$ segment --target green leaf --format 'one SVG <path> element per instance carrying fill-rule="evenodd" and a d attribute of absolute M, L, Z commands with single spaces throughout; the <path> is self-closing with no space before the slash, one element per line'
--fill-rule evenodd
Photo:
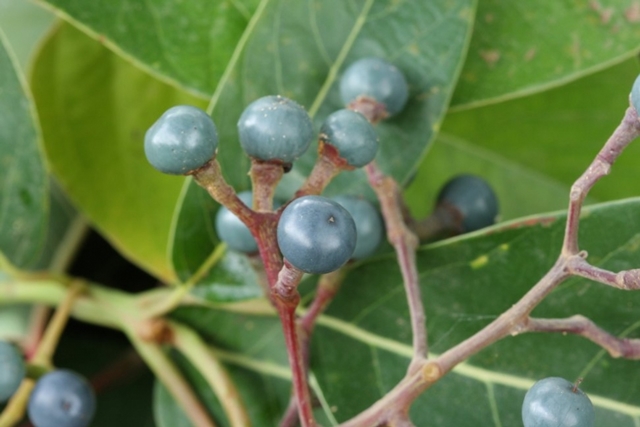
<path fill-rule="evenodd" d="M 28 268 L 36 262 L 41 250 L 45 234 L 45 223 L 48 212 L 48 179 L 39 144 L 40 137 L 31 97 L 16 60 L 11 52 L 4 35 L 0 29 L 0 190 L 0 252 L 18 268 Z"/>
<path fill-rule="evenodd" d="M 221 1 L 193 0 L 185 2 L 169 0 L 154 0 L 143 2 L 136 0 L 99 0 L 89 3 L 73 0 L 40 0 L 44 4 L 57 10 L 64 18 L 148 72 L 179 87 L 187 89 L 205 98 L 212 94 L 257 4 L 258 0 L 227 0 Z"/>
<path fill-rule="evenodd" d="M 637 60 L 629 60 L 619 65 L 584 78 L 565 86 L 532 96 L 495 105 L 449 114 L 443 126 L 443 132 L 462 138 L 480 147 L 494 152 L 569 186 L 582 174 L 621 120 L 628 105 L 628 97 L 631 86 L 639 70 Z M 618 160 L 612 170 L 613 179 L 604 179 L 595 186 L 590 195 L 602 201 L 634 196 L 639 194 L 637 182 L 637 160 L 640 156 L 640 144 L 632 143 Z"/>
<path fill-rule="evenodd" d="M 165 280 L 173 280 L 173 272 L 167 257 L 168 237 L 172 214 L 183 180 L 177 177 L 165 176 L 153 169 L 146 161 L 143 151 L 143 133 L 165 109 L 176 104 L 200 104 L 198 100 L 152 78 L 116 56 L 100 44 L 90 39 L 69 25 L 62 25 L 47 41 L 36 61 L 32 82 L 42 123 L 46 149 L 52 168 L 65 190 L 80 209 L 119 251 L 148 271 Z"/>
<path fill-rule="evenodd" d="M 14 0 L 0 0 L 0 27 L 5 33 L 10 45 L 11 45 L 18 61 L 23 70 L 26 70 L 30 60 L 38 42 L 53 23 L 54 19 L 51 13 L 39 7 L 28 1 Z"/>
<path fill-rule="evenodd" d="M 430 214 L 438 194 L 443 185 L 456 174 L 471 173 L 482 177 L 488 181 L 498 196 L 499 204 L 499 220 L 504 221 L 546 211 L 550 211 L 563 208 L 568 204 L 569 186 L 563 185 L 491 152 L 449 135 L 440 134 L 430 149 L 429 154 L 422 162 L 415 177 L 404 193 L 405 200 L 415 216 L 420 218 Z"/>
<path fill-rule="evenodd" d="M 522 2 L 505 2 L 498 0 L 485 0 L 480 2 L 468 58 L 452 101 L 453 108 L 467 108 L 539 92 L 565 83 L 632 57 L 637 54 L 640 36 L 640 10 L 636 3 L 622 0 L 568 2 L 537 0 Z"/>
<path fill-rule="evenodd" d="M 439 125 L 446 110 L 467 45 L 475 4 L 473 0 L 465 0 L 387 4 L 370 0 L 354 2 L 333 1 L 316 4 L 287 0 L 269 2 L 259 9 L 248 29 L 246 43 L 240 46 L 238 60 L 229 64 L 228 72 L 221 81 L 210 105 L 221 139 L 218 157 L 227 180 L 239 191 L 249 187 L 247 175 L 250 163 L 238 144 L 236 124 L 243 109 L 258 97 L 275 93 L 290 97 L 307 107 L 318 129 L 327 114 L 343 107 L 338 91 L 338 79 L 344 68 L 359 58 L 373 56 L 385 58 L 397 65 L 405 74 L 410 85 L 410 99 L 404 112 L 377 127 L 382 146 L 376 159 L 383 170 L 402 182 L 406 180 L 416 166 Z M 313 166 L 317 155 L 314 143 L 307 153 L 294 164 L 294 169 L 286 175 L 278 190 L 279 197 L 286 199 L 299 187 Z M 364 193 L 371 196 L 363 170 L 341 173 L 328 189 L 327 193 Z M 190 244 L 183 241 L 188 234 L 181 231 L 181 227 L 191 227 L 192 215 L 179 213 L 174 236 L 176 249 Z M 181 209 L 200 215 L 195 205 L 201 203 L 199 192 L 188 190 Z M 332 31 L 321 31 L 323 22 L 332 22 Z M 195 259 L 203 259 L 208 254 L 202 254 Z"/>
<path fill-rule="evenodd" d="M 523 334 L 504 339 L 477 354 L 422 395 L 413 406 L 411 414 L 416 425 L 448 426 L 519 425 L 521 398 L 535 380 L 551 375 L 574 379 L 584 377 L 582 386 L 596 405 L 596 425 L 632 426 L 640 417 L 640 372 L 635 361 L 611 359 L 599 347 L 580 337 L 558 334 Z M 512 222 L 480 232 L 425 247 L 418 252 L 417 260 L 429 331 L 430 352 L 440 353 L 473 334 L 509 308 L 552 266 L 559 253 L 564 230 L 564 213 L 556 213 Z M 312 342 L 311 370 L 317 384 L 314 390 L 323 403 L 319 411 L 332 413 L 339 422 L 353 416 L 380 398 L 404 375 L 412 353 L 410 327 L 406 299 L 394 256 L 383 256 L 364 263 L 350 271 L 340 292 L 318 324 Z M 228 363 L 267 377 L 275 377 L 279 367 L 286 370 L 287 364 L 282 335 L 275 312 L 256 303 L 242 307 L 231 305 L 217 309 L 184 308 L 175 313 L 176 318 L 196 328 L 217 348 L 225 350 L 220 356 Z M 590 207 L 584 213 L 581 225 L 581 247 L 589 252 L 589 260 L 595 265 L 615 271 L 638 267 L 640 244 L 640 198 Z M 550 295 L 532 314 L 539 317 L 564 317 L 579 313 L 587 316 L 612 333 L 635 337 L 640 336 L 637 312 L 640 296 L 637 292 L 625 292 L 582 279 L 570 279 Z M 253 419 L 255 427 L 274 425 Z M 474 411 L 460 411 L 471 405 Z"/>

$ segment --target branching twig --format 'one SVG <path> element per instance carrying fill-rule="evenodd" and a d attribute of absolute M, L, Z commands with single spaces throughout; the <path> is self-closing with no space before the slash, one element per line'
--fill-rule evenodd
<path fill-rule="evenodd" d="M 581 315 L 574 315 L 574 316 L 562 319 L 547 319 L 529 318 L 524 327 L 523 332 L 545 332 L 568 333 L 578 335 L 590 340 L 604 349 L 614 358 L 640 359 L 640 339 L 634 339 L 620 338 L 611 334 L 599 327 L 591 320 Z"/>

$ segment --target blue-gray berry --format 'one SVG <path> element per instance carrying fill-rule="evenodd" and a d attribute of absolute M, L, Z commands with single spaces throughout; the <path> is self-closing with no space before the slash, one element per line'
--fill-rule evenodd
<path fill-rule="evenodd" d="M 472 175 L 465 174 L 454 177 L 443 186 L 437 198 L 437 208 L 449 209 L 459 223 L 460 232 L 471 232 L 488 226 L 494 224 L 498 213 L 498 200 L 493 190 L 485 180 L 479 177 Z"/>
<path fill-rule="evenodd" d="M 594 408 L 588 396 L 570 382 L 562 378 L 554 377 L 549 377 L 535 383 L 526 394 L 524 400 L 522 408 L 522 418 L 525 427 L 593 427 L 595 418 Z"/>
<path fill-rule="evenodd" d="M 356 226 L 349 212 L 336 202 L 321 196 L 304 196 L 293 201 L 283 211 L 277 227 L 277 238 L 280 249 L 285 259 L 292 265 L 298 269 L 308 273 L 323 274 L 336 270 L 348 261 L 352 255 L 356 245 Z"/>
<path fill-rule="evenodd" d="M 357 238 L 356 246 L 352 255 L 352 259 L 362 259 L 367 257 L 374 253 L 382 240 L 384 233 L 384 225 L 380 215 L 376 208 L 366 199 L 352 196 L 343 196 L 335 196 L 333 200 L 337 202 L 349 212 L 354 220 L 356 228 Z"/>
<path fill-rule="evenodd" d="M 253 253 L 258 251 L 258 246 L 253 236 L 245 224 L 226 207 L 221 206 L 216 215 L 215 222 L 215 227 L 219 238 L 226 243 L 229 248 L 233 250 L 245 253 Z M 245 191 L 237 194 L 243 203 L 251 208 L 252 205 L 252 191 Z"/>
<path fill-rule="evenodd" d="M 378 148 L 378 137 L 376 131 L 368 120 L 360 113 L 346 109 L 342 109 L 335 112 L 327 117 L 320 130 L 320 134 L 325 144 L 329 144 L 335 147 L 338 151 L 341 157 L 345 159 L 350 166 L 356 167 L 361 167 L 372 161 L 376 156 Z"/>
<path fill-rule="evenodd" d="M 25 364 L 22 356 L 16 347 L 7 341 L 0 341 L 0 403 L 4 402 L 11 398 L 20 385 L 26 374 Z"/>
<path fill-rule="evenodd" d="M 218 137 L 217 130 L 210 116 L 205 112 L 197 107 L 182 105 L 170 108 L 149 128 L 145 135 L 144 148 L 147 159 L 152 166 L 164 173 L 178 175 L 184 175 L 202 167 L 215 156 L 218 145 Z"/>
<path fill-rule="evenodd" d="M 243 112 L 238 122 L 238 127 L 240 143 L 245 152 L 251 157 L 265 161 L 271 161 L 276 160 L 288 164 L 292 162 L 306 152 L 314 137 L 313 126 L 309 116 L 302 106 L 287 98 L 279 96 L 266 96 L 251 103 Z"/>
<path fill-rule="evenodd" d="M 59 369 L 42 376 L 37 382 L 28 402 L 28 415 L 30 420 L 35 427 L 85 427 L 89 425 L 94 415 L 96 407 L 95 395 L 89 383 L 81 375 L 69 370 Z"/>
<path fill-rule="evenodd" d="M 380 58 L 363 58 L 350 65 L 341 77 L 340 84 L 340 95 L 346 106 L 361 96 L 369 97 L 386 106 L 386 112 L 391 116 L 403 110 L 408 98 L 408 85 L 403 73 L 394 65 Z"/>

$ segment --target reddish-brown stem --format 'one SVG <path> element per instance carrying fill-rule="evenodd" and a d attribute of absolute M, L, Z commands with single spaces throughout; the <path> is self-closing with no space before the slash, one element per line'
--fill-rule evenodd
<path fill-rule="evenodd" d="M 391 178 L 384 175 L 374 161 L 366 166 L 369 183 L 377 194 L 387 229 L 387 238 L 391 245 L 395 248 L 403 279 L 409 307 L 413 336 L 413 346 L 414 354 L 409 373 L 415 369 L 416 362 L 426 358 L 428 350 L 427 343 L 426 317 L 424 311 L 419 284 L 418 274 L 416 266 L 415 253 L 418 243 L 418 239 L 404 224 L 400 191 L 396 182 Z"/>
<path fill-rule="evenodd" d="M 609 173 L 612 165 L 623 150 L 629 143 L 640 135 L 640 122 L 635 108 L 629 107 L 626 111 L 622 121 L 596 156 L 592 163 L 577 181 L 573 185 L 570 192 L 570 198 L 565 235 L 562 252 L 568 255 L 576 254 L 579 250 L 578 239 L 579 218 L 583 202 L 589 191 L 598 180 Z"/>
<path fill-rule="evenodd" d="M 305 314 L 297 320 L 300 330 L 300 338 L 302 355 L 305 367 L 309 367 L 309 344 L 315 323 L 316 319 L 326 308 L 338 291 L 346 272 L 345 268 L 341 268 L 333 272 L 321 276 L 320 278 L 315 296 Z M 291 399 L 279 426 L 282 427 L 292 427 L 297 425 L 298 416 L 297 413 L 297 404 L 295 399 Z"/>
<path fill-rule="evenodd" d="M 250 228 L 257 222 L 258 214 L 249 207 L 244 204 L 237 196 L 235 190 L 225 181 L 219 164 L 215 158 L 194 172 L 193 176 L 196 182 L 208 192 L 214 200 L 226 207 L 232 212 Z"/>
<path fill-rule="evenodd" d="M 331 180 L 343 170 L 352 169 L 340 155 L 336 148 L 326 143 L 320 138 L 318 149 L 318 157 L 314 167 L 304 183 L 296 193 L 295 197 L 301 197 L 307 195 L 318 195 L 322 193 Z"/>
<path fill-rule="evenodd" d="M 617 337 L 600 328 L 591 320 L 581 315 L 575 315 L 571 317 L 560 319 L 547 319 L 529 318 L 524 327 L 523 331 L 528 332 L 546 332 L 567 333 L 579 335 L 593 342 L 608 351 L 611 356 L 615 358 L 621 357 L 629 359 L 640 359 L 640 339 L 629 339 Z"/>
<path fill-rule="evenodd" d="M 593 266 L 586 261 L 586 252 L 583 256 L 572 259 L 572 263 L 568 266 L 572 274 L 583 277 L 623 290 L 636 290 L 640 289 L 640 269 L 627 270 L 616 273 Z"/>
<path fill-rule="evenodd" d="M 281 179 L 284 173 L 284 169 L 283 165 L 279 163 L 267 162 L 252 159 L 250 174 L 252 183 L 253 201 L 253 209 L 258 212 L 269 212 L 273 210 L 273 198 L 276 186 Z"/>
<path fill-rule="evenodd" d="M 301 347 L 296 319 L 296 311 L 300 298 L 297 287 L 303 273 L 293 267 L 285 261 L 277 282 L 272 288 L 272 298 L 275 303 L 282 325 L 286 343 L 289 363 L 292 373 L 294 394 L 297 403 L 299 416 L 302 427 L 316 427 L 316 422 L 313 416 L 310 393 L 307 380 L 307 371 Z"/>

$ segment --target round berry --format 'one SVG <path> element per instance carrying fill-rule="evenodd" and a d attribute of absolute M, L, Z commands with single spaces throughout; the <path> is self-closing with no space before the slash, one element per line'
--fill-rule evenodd
<path fill-rule="evenodd" d="M 452 215 L 456 216 L 456 226 L 460 232 L 468 232 L 477 230 L 488 226 L 494 224 L 498 213 L 498 203 L 497 198 L 493 190 L 485 180 L 477 176 L 464 174 L 454 177 L 443 186 L 437 198 L 437 208 L 449 210 Z"/>
<path fill-rule="evenodd" d="M 296 268 L 308 273 L 323 274 L 336 270 L 348 261 L 353 254 L 356 244 L 356 227 L 354 221 L 348 211 L 336 202 L 321 196 L 304 196 L 293 201 L 283 211 L 277 227 L 277 238 L 280 249 L 285 259 Z"/>
<path fill-rule="evenodd" d="M 633 84 L 632 89 L 630 96 L 631 105 L 635 108 L 636 112 L 640 118 L 640 74 L 636 79 Z"/>
<path fill-rule="evenodd" d="M 374 253 L 381 241 L 384 233 L 384 228 L 382 220 L 376 208 L 368 201 L 362 198 L 350 196 L 337 196 L 332 199 L 337 202 L 349 212 L 355 222 L 357 238 L 355 248 L 351 259 L 362 259 L 367 257 Z"/>
<path fill-rule="evenodd" d="M 223 206 L 217 212 L 215 220 L 215 227 L 219 238 L 226 243 L 229 248 L 233 250 L 245 253 L 252 253 L 258 251 L 258 246 L 253 236 L 245 224 L 227 208 Z M 252 191 L 245 191 L 238 194 L 238 196 L 243 203 L 251 208 L 252 205 Z"/>
<path fill-rule="evenodd" d="M 11 398 L 20 385 L 26 373 L 25 363 L 22 356 L 15 346 L 6 341 L 0 341 L 0 403 L 4 402 Z"/>
<path fill-rule="evenodd" d="M 338 151 L 341 157 L 347 161 L 350 166 L 357 167 L 361 167 L 369 163 L 375 158 L 378 148 L 378 137 L 376 132 L 370 122 L 361 114 L 351 110 L 343 109 L 335 112 L 328 116 L 322 126 L 320 131 L 321 137 L 324 143 L 334 146 Z"/>
<path fill-rule="evenodd" d="M 152 166 L 164 173 L 178 175 L 187 174 L 203 166 L 214 157 L 218 146 L 218 137 L 217 130 L 210 116 L 202 110 L 196 107 L 183 105 L 173 107 L 166 111 L 148 130 L 145 135 L 144 148 L 147 159 Z"/>
<path fill-rule="evenodd" d="M 80 375 L 72 371 L 60 369 L 51 372 L 41 377 L 37 382 L 28 402 L 28 417 L 35 427 L 85 427 L 89 425 L 95 412 L 96 406 L 95 395 L 89 383 Z"/>
<path fill-rule="evenodd" d="M 369 97 L 382 104 L 386 107 L 386 112 L 391 116 L 403 110 L 408 98 L 408 86 L 403 73 L 394 65 L 379 58 L 365 58 L 357 61 L 347 68 L 340 80 L 340 92 L 343 102 L 347 105 L 361 97 Z"/>
<path fill-rule="evenodd" d="M 593 427 L 595 416 L 593 405 L 588 396 L 573 384 L 563 378 L 549 377 L 535 383 L 525 396 L 522 408 L 522 417 L 525 427 Z"/>
<path fill-rule="evenodd" d="M 286 164 L 292 162 L 305 153 L 314 137 L 312 122 L 309 116 L 302 106 L 287 98 L 279 96 L 266 96 L 251 103 L 243 112 L 238 122 L 238 127 L 240 143 L 245 152 L 251 157 L 265 161 L 277 160 Z"/>

